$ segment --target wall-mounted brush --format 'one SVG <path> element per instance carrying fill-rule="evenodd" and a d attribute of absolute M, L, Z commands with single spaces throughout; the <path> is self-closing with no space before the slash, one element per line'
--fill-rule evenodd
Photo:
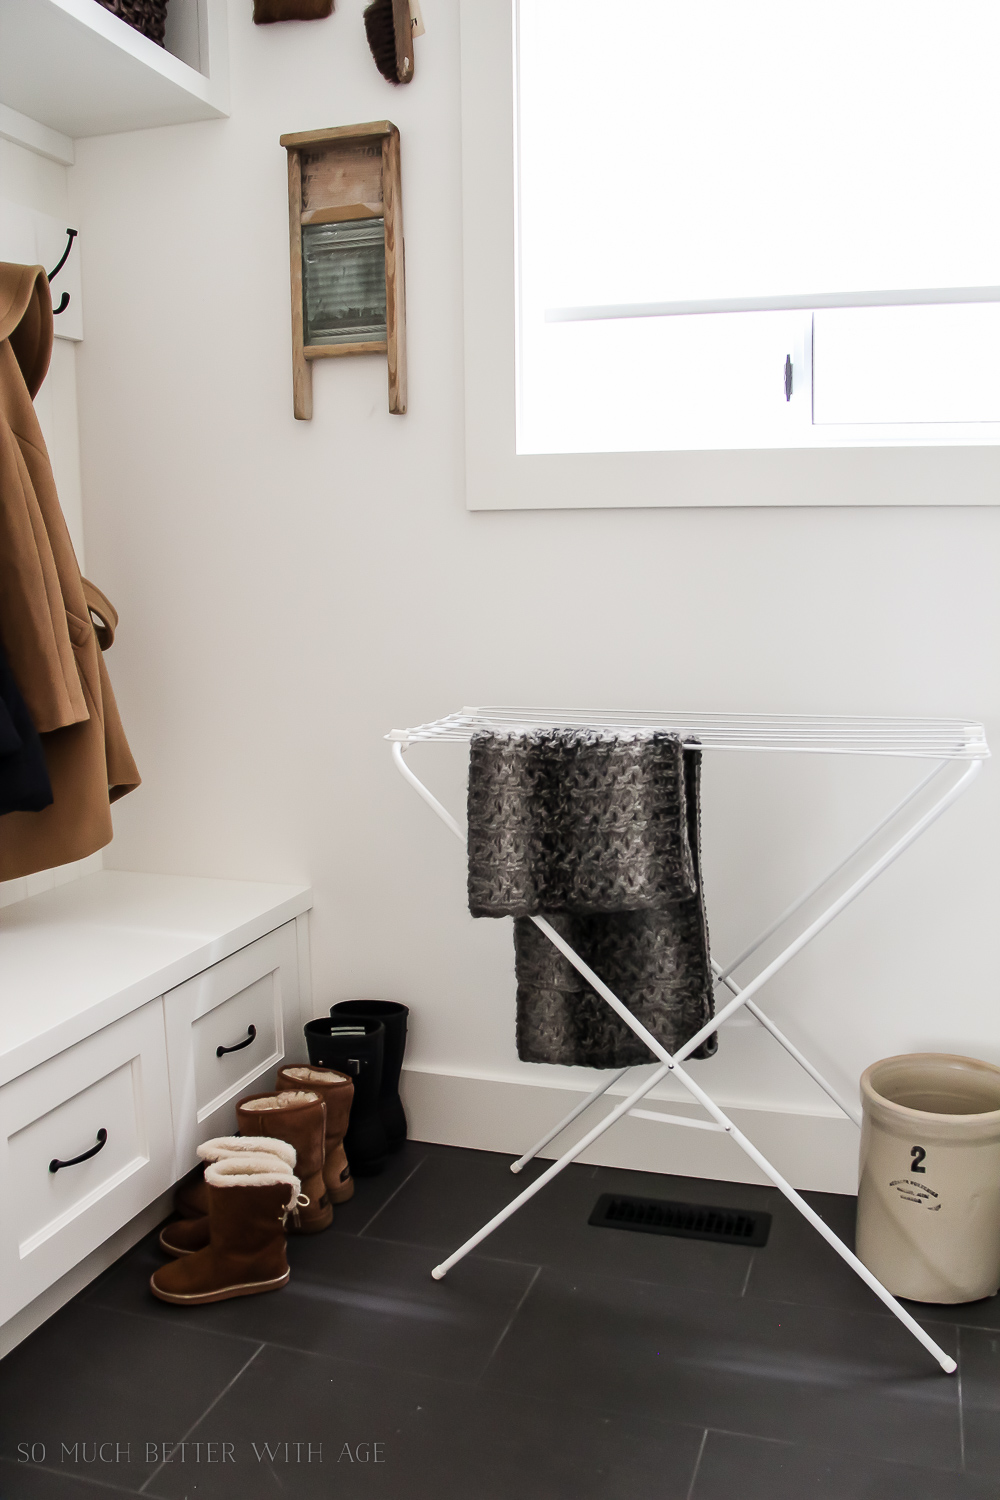
<path fill-rule="evenodd" d="M 395 84 L 410 83 L 414 74 L 413 33 L 409 0 L 373 0 L 364 10 L 364 22 L 369 46 L 378 69 L 387 80 Z"/>
<path fill-rule="evenodd" d="M 254 0 L 253 15 L 254 22 L 259 25 L 294 20 L 310 20 L 327 18 L 332 12 L 334 0 Z"/>

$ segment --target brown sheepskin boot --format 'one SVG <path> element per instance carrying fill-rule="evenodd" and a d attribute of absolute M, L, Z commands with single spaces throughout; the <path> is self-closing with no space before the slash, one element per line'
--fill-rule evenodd
<path fill-rule="evenodd" d="M 273 1157 L 276 1170 L 294 1170 L 296 1150 L 285 1142 L 261 1137 L 221 1137 L 206 1142 L 197 1149 L 204 1162 L 211 1163 L 251 1153 Z M 159 1242 L 163 1252 L 175 1257 L 191 1253 L 206 1247 L 210 1242 L 210 1220 L 207 1212 L 203 1216 L 182 1218 L 170 1222 L 160 1231 Z M 206 1200 L 209 1191 L 205 1185 Z"/>
<path fill-rule="evenodd" d="M 276 1086 L 279 1091 L 311 1090 L 320 1095 L 326 1107 L 325 1155 L 323 1173 L 328 1194 L 335 1206 L 347 1201 L 354 1195 L 354 1182 L 343 1145 L 355 1088 L 349 1076 L 332 1069 L 303 1065 L 280 1068 Z"/>
<path fill-rule="evenodd" d="M 159 1235 L 159 1243 L 162 1250 L 171 1257 L 179 1257 L 205 1248 L 210 1242 L 210 1218 L 207 1214 L 197 1218 L 182 1218 L 165 1225 Z"/>
<path fill-rule="evenodd" d="M 192 1306 L 275 1290 L 285 1285 L 290 1277 L 285 1248 L 285 1223 L 300 1201 L 300 1182 L 295 1175 L 272 1155 L 246 1153 L 207 1165 L 205 1179 L 209 1197 L 210 1245 L 159 1268 L 150 1278 L 151 1291 L 161 1300 L 183 1306 Z"/>
<path fill-rule="evenodd" d="M 205 1163 L 200 1164 L 183 1178 L 175 1190 L 174 1203 L 174 1212 L 182 1218 L 202 1218 L 208 1214 L 208 1190 L 204 1182 Z"/>
<path fill-rule="evenodd" d="M 198 1219 L 208 1217 L 208 1191 L 204 1181 L 205 1165 L 235 1153 L 259 1151 L 275 1151 L 285 1159 L 289 1167 L 295 1167 L 295 1154 L 293 1149 L 284 1147 L 277 1148 L 273 1140 L 260 1137 L 229 1136 L 210 1139 L 196 1149 L 201 1163 L 181 1181 L 175 1193 L 174 1210 L 181 1219 Z"/>
<path fill-rule="evenodd" d="M 241 1134 L 264 1136 L 285 1142 L 294 1147 L 296 1154 L 296 1170 L 301 1182 L 303 1195 L 309 1200 L 290 1226 L 291 1232 L 314 1233 L 327 1229 L 333 1221 L 333 1207 L 326 1190 L 323 1175 L 326 1110 L 322 1098 L 313 1091 L 298 1090 L 271 1094 L 251 1095 L 237 1103 L 237 1122 Z"/>

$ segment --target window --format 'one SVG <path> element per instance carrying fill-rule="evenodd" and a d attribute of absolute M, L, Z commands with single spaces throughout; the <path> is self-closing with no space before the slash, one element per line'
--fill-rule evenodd
<path fill-rule="evenodd" d="M 1000 442 L 1000 197 L 993 187 L 999 143 L 1000 9 L 984 0 L 632 0 L 624 7 L 586 0 L 518 0 L 515 24 L 519 308 L 518 453 L 808 446 L 843 442 Z"/>
<path fill-rule="evenodd" d="M 585 0 L 462 0 L 467 472 L 469 506 L 997 503 L 1000 488 L 1000 199 L 992 187 L 1000 139 L 1000 98 L 993 77 L 1000 48 L 1000 11 L 981 0 L 699 0 L 634 0 L 626 7 Z"/>

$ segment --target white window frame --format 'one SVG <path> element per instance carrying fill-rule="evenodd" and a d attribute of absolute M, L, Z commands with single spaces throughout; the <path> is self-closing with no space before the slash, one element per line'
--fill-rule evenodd
<path fill-rule="evenodd" d="M 461 0 L 466 502 L 470 510 L 685 507 L 984 505 L 1000 504 L 1000 446 L 904 446 L 523 455 L 516 454 L 516 330 L 514 52 L 513 0 Z"/>

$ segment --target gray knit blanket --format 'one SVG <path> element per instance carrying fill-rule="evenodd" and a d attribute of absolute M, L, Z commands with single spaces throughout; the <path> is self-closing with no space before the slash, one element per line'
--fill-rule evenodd
<path fill-rule="evenodd" d="M 654 731 L 625 736 L 582 729 L 555 728 L 518 732 L 477 731 L 472 736 L 468 801 L 469 908 L 474 916 L 514 916 L 518 1055 L 525 1061 L 617 1068 L 653 1061 L 649 1050 L 529 918 L 543 915 L 669 1052 L 677 1049 L 715 1014 L 707 926 L 700 882 L 699 750 L 684 748 L 677 736 Z M 706 1058 L 717 1049 L 714 1033 L 693 1055 Z"/>

